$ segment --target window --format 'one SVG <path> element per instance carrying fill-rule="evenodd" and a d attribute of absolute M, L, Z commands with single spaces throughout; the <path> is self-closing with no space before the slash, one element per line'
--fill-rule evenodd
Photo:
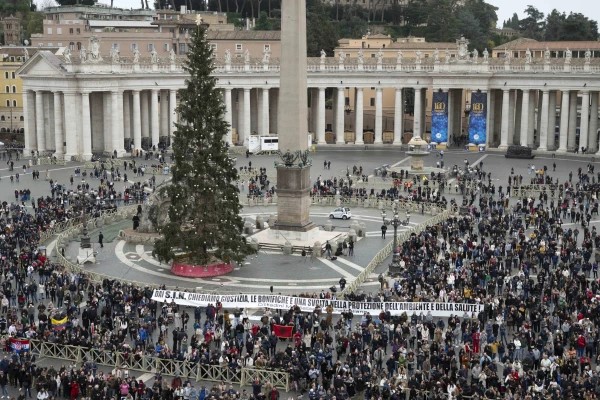
<path fill-rule="evenodd" d="M 48 35 L 52 35 L 53 33 L 53 29 L 50 27 L 47 28 L 47 33 Z"/>
<path fill-rule="evenodd" d="M 10 93 L 10 87 L 9 86 L 5 86 L 5 93 Z"/>
<path fill-rule="evenodd" d="M 0 117 L 0 121 L 5 121 L 5 116 L 3 115 L 1 116 Z"/>
<path fill-rule="evenodd" d="M 77 28 L 76 31 L 77 34 L 80 34 L 81 32 L 80 28 Z"/>
<path fill-rule="evenodd" d="M 71 51 L 75 50 L 75 44 L 74 42 L 70 42 L 69 44 L 69 48 Z"/>
<path fill-rule="evenodd" d="M 10 107 L 10 100 L 6 100 L 6 106 L 9 107 Z"/>
<path fill-rule="evenodd" d="M 16 78 L 16 74 L 13 70 L 12 75 L 12 79 L 15 79 Z"/>
<path fill-rule="evenodd" d="M 73 34 L 74 33 L 74 29 L 73 28 L 69 28 L 69 34 Z"/>
<path fill-rule="evenodd" d="M 118 43 L 112 43 L 111 49 L 114 50 L 118 50 L 119 48 L 119 47 Z"/>
<path fill-rule="evenodd" d="M 152 43 L 148 43 L 148 46 L 147 47 L 149 52 L 152 52 L 154 49 L 154 44 Z"/>
<path fill-rule="evenodd" d="M 168 52 L 169 50 L 169 43 L 164 43 L 163 46 L 163 51 L 164 51 Z"/>
<path fill-rule="evenodd" d="M 211 43 L 210 46 L 213 52 L 213 53 L 217 51 L 218 47 L 219 46 L 215 43 Z"/>
<path fill-rule="evenodd" d="M 242 51 L 243 47 L 243 45 L 241 44 L 236 44 L 235 46 L 235 50 L 238 51 Z"/>
<path fill-rule="evenodd" d="M 131 50 L 132 52 L 138 49 L 137 43 L 132 43 L 131 46 Z"/>
<path fill-rule="evenodd" d="M 349 97 L 345 97 L 345 106 L 349 106 L 350 104 L 350 99 Z"/>
<path fill-rule="evenodd" d="M 5 79 L 9 79 L 9 73 L 7 70 L 5 73 Z"/>
<path fill-rule="evenodd" d="M 17 107 L 17 101 L 15 100 L 13 100 L 13 107 Z"/>
<path fill-rule="evenodd" d="M 20 118 L 20 121 L 24 121 L 24 117 L 22 116 L 18 117 Z"/>
<path fill-rule="evenodd" d="M 12 87 L 12 93 L 16 93 L 17 91 L 16 92 L 16 87 L 14 84 Z"/>
<path fill-rule="evenodd" d="M 370 100 L 370 106 L 373 107 L 375 106 L 375 98 L 371 97 Z"/>
<path fill-rule="evenodd" d="M 57 27 L 56 33 L 60 35 L 61 33 L 62 35 L 62 29 L 61 27 Z"/>
<path fill-rule="evenodd" d="M 266 52 L 270 52 L 271 50 L 271 45 L 269 44 L 265 44 L 264 47 L 264 51 Z"/>
<path fill-rule="evenodd" d="M 185 54 L 187 52 L 187 48 L 185 43 L 180 43 L 179 46 L 179 50 L 178 54 Z"/>
<path fill-rule="evenodd" d="M 81 42 L 77 42 L 77 50 L 81 50 L 82 46 Z"/>

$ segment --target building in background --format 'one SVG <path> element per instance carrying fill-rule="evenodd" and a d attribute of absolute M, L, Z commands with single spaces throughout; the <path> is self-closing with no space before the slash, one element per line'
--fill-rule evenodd
<path fill-rule="evenodd" d="M 534 39 L 526 38 L 519 38 L 514 40 L 493 48 L 491 54 L 492 58 L 504 58 L 509 51 L 510 53 L 510 58 L 519 58 L 526 59 L 527 50 L 529 50 L 533 59 L 543 59 L 546 50 L 550 51 L 550 57 L 564 58 L 566 50 L 570 50 L 572 58 L 585 58 L 585 54 L 589 49 L 591 58 L 600 58 L 600 41 L 538 41 Z"/>
<path fill-rule="evenodd" d="M 215 57 L 223 57 L 227 48 L 233 56 L 242 56 L 248 48 L 252 58 L 261 58 L 267 44 L 272 57 L 279 57 L 280 32 L 245 31 L 235 30 L 233 24 L 228 23 L 226 14 L 214 12 L 190 12 L 183 6 L 179 12 L 171 10 L 128 10 L 95 6 L 79 6 L 49 7 L 44 12 L 43 33 L 32 35 L 32 46 L 69 47 L 72 53 L 77 53 L 84 48 L 88 50 L 90 39 L 95 36 L 106 47 L 102 51 L 108 53 L 113 49 L 118 49 L 120 57 L 132 57 L 137 50 L 143 58 L 155 50 L 159 57 L 168 57 L 171 50 L 180 55 L 186 54 L 190 40 L 190 33 L 196 28 L 198 21 L 208 26 L 208 37 L 215 50 Z"/>
<path fill-rule="evenodd" d="M 11 15 L 2 19 L 0 23 L 2 27 L 4 34 L 3 45 L 14 45 L 18 46 L 23 44 L 22 41 L 22 31 L 21 18 Z"/>

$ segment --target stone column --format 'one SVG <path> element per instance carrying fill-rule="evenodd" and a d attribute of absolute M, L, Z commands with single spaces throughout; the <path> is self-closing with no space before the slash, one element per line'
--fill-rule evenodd
<path fill-rule="evenodd" d="M 495 109 L 494 100 L 495 93 L 491 88 L 487 93 L 487 101 L 486 108 L 487 106 L 486 125 L 486 144 L 485 142 L 486 147 L 489 147 L 490 142 L 494 133 L 494 107 Z"/>
<path fill-rule="evenodd" d="M 325 87 L 319 87 L 318 90 L 319 91 L 318 98 L 317 128 L 316 134 L 317 136 L 317 144 L 324 144 L 326 143 L 325 139 L 326 117 L 325 105 L 326 107 L 325 94 Z"/>
<path fill-rule="evenodd" d="M 578 93 L 577 91 L 570 91 L 569 117 L 568 138 L 567 147 L 569 151 L 573 151 L 577 147 L 576 138 L 577 119 Z"/>
<path fill-rule="evenodd" d="M 54 156 L 58 159 L 62 159 L 64 153 L 63 149 L 64 143 L 63 116 L 62 105 L 62 94 L 58 91 L 53 92 L 54 98 L 54 113 L 55 151 Z"/>
<path fill-rule="evenodd" d="M 383 130 L 383 88 L 377 87 L 375 93 L 375 104 L 376 108 L 375 113 L 375 137 L 374 144 L 383 144 L 382 138 Z"/>
<path fill-rule="evenodd" d="M 63 92 L 64 100 L 64 110 L 65 116 L 63 120 L 64 121 L 65 141 L 66 143 L 64 159 L 70 161 L 74 156 L 78 156 L 77 127 L 76 118 L 72 117 L 69 113 L 77 109 L 76 104 L 76 92 Z"/>
<path fill-rule="evenodd" d="M 580 123 L 580 133 L 579 150 L 583 147 L 589 148 L 589 103 L 590 99 L 589 98 L 590 94 L 589 91 L 582 91 L 582 99 Z"/>
<path fill-rule="evenodd" d="M 598 151 L 598 131 L 597 133 L 598 127 L 598 92 L 591 92 L 590 120 L 590 124 L 589 128 L 590 134 L 590 151 Z"/>
<path fill-rule="evenodd" d="M 363 136 L 364 132 L 364 88 L 356 88 L 355 101 L 355 144 L 362 145 L 364 144 L 364 140 Z"/>
<path fill-rule="evenodd" d="M 172 146 L 173 135 L 176 130 L 176 125 L 178 121 L 178 116 L 176 110 L 176 101 L 177 89 L 170 89 L 169 92 L 169 132 L 171 144 Z M 231 97 L 230 95 L 230 121 L 232 121 L 232 117 Z M 231 127 L 230 125 L 230 142 L 231 140 Z M 231 95 L 231 90 L 229 94 Z"/>
<path fill-rule="evenodd" d="M 230 145 L 233 145 L 232 138 L 232 128 L 233 122 L 232 118 L 233 114 L 232 113 L 232 92 L 230 88 L 226 88 L 224 91 L 225 115 L 225 120 L 228 124 L 228 129 L 226 138 L 226 142 Z M 174 113 L 174 109 L 173 111 L 169 113 L 170 117 Z M 174 125 L 171 123 L 170 127 Z M 172 134 L 171 130 L 169 134 Z M 171 105 L 171 102 L 168 103 Z"/>
<path fill-rule="evenodd" d="M 117 152 L 117 156 L 122 156 L 124 152 L 123 130 L 122 117 L 122 91 L 117 90 L 113 90 L 111 93 L 111 140 L 113 151 L 116 150 Z"/>
<path fill-rule="evenodd" d="M 259 115 L 259 120 L 261 120 L 262 130 L 266 136 L 270 134 L 269 119 L 269 88 L 262 88 L 262 99 L 261 97 L 262 104 L 262 112 L 260 116 Z"/>
<path fill-rule="evenodd" d="M 509 111 L 510 89 L 503 89 L 502 102 L 502 111 L 501 138 L 501 142 L 499 148 L 501 149 L 505 149 L 508 147 L 509 131 Z"/>
<path fill-rule="evenodd" d="M 36 138 L 35 115 L 35 93 L 30 90 L 23 90 L 23 105 L 24 127 L 24 143 L 23 156 L 29 156 L 31 151 L 37 149 Z"/>
<path fill-rule="evenodd" d="M 160 136 L 169 136 L 169 98 L 168 100 L 169 90 L 161 90 L 159 94 L 160 111 L 159 122 L 160 127 L 159 128 Z"/>
<path fill-rule="evenodd" d="M 567 152 L 568 138 L 569 116 L 570 91 L 564 89 L 561 93 L 561 100 L 560 119 L 559 142 L 559 149 L 556 151 L 562 153 Z"/>
<path fill-rule="evenodd" d="M 159 89 L 151 89 L 151 122 L 152 142 L 152 146 L 156 146 L 158 149 L 160 135 L 159 128 L 159 104 L 158 99 Z"/>
<path fill-rule="evenodd" d="M 403 123 L 403 116 L 404 112 L 403 107 L 403 103 L 402 88 L 396 88 L 395 91 L 394 114 L 394 134 L 393 145 L 402 145 Z"/>
<path fill-rule="evenodd" d="M 36 123 L 37 145 L 37 149 L 40 153 L 45 151 L 46 147 L 45 137 L 44 114 L 43 109 L 44 111 L 43 95 L 43 91 L 36 91 L 35 99 L 36 117 Z"/>
<path fill-rule="evenodd" d="M 248 145 L 247 141 L 251 133 L 251 88 L 243 88 L 243 122 L 242 126 L 243 130 L 240 136 L 240 141 L 244 147 Z"/>
<path fill-rule="evenodd" d="M 414 96 L 414 109 L 413 132 L 413 137 L 417 136 L 421 137 L 422 111 L 422 88 L 415 88 L 414 91 L 415 95 Z"/>
<path fill-rule="evenodd" d="M 131 99 L 130 101 L 131 96 L 129 91 L 123 93 L 123 109 L 124 131 L 124 138 L 129 139 L 132 137 L 131 132 Z M 161 109 L 161 119 L 163 114 Z M 127 152 L 131 151 L 128 147 Z"/>
<path fill-rule="evenodd" d="M 81 94 L 82 118 L 82 147 L 83 152 L 82 156 L 85 161 L 88 161 L 92 159 L 92 135 L 91 122 L 90 99 L 90 91 L 83 91 Z"/>
<path fill-rule="evenodd" d="M 344 144 L 345 142 L 344 134 L 345 126 L 345 117 L 344 110 L 345 102 L 344 87 L 338 87 L 337 90 L 336 115 L 335 113 L 336 121 L 335 128 L 336 144 Z"/>
<path fill-rule="evenodd" d="M 514 90 L 512 94 L 513 101 L 511 101 L 511 108 L 513 116 L 511 120 L 512 123 L 511 132 L 514 132 L 512 144 L 520 144 L 521 140 L 521 132 L 520 128 L 521 124 L 522 100 L 522 92 L 518 90 Z"/>
<path fill-rule="evenodd" d="M 520 126 L 520 142 L 521 146 L 528 146 L 529 140 L 529 110 L 530 90 L 523 90 L 522 94 Z"/>
<path fill-rule="evenodd" d="M 537 94 L 535 90 L 533 91 L 529 91 L 529 101 L 530 103 L 528 117 L 528 130 L 527 135 L 528 139 L 527 146 L 534 148 L 534 134 L 533 134 L 536 124 L 536 106 Z"/>
<path fill-rule="evenodd" d="M 133 97 L 133 101 L 132 106 L 133 110 L 133 147 L 135 151 L 141 149 L 142 127 L 141 115 L 140 92 L 139 90 L 132 90 Z"/>
<path fill-rule="evenodd" d="M 541 117 L 540 122 L 540 129 L 539 133 L 540 137 L 540 144 L 538 150 L 546 151 L 548 148 L 548 124 L 549 102 L 549 91 L 545 88 L 542 92 Z"/>
<path fill-rule="evenodd" d="M 555 142 L 556 142 L 555 138 L 556 116 L 556 91 L 549 91 L 548 122 L 548 150 L 554 150 L 557 148 Z"/>
<path fill-rule="evenodd" d="M 150 137 L 149 122 L 149 108 L 148 95 L 148 91 L 144 90 L 140 91 L 141 114 L 141 126 L 142 138 Z"/>

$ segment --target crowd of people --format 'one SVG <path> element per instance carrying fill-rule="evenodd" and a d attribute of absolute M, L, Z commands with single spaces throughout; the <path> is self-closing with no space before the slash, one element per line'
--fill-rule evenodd
<path fill-rule="evenodd" d="M 492 182 L 481 166 L 470 173 L 465 213 L 420 231 L 400 246 L 404 270 L 399 276 L 380 276 L 380 288 L 374 293 L 348 293 L 348 299 L 367 302 L 410 301 L 483 304 L 484 311 L 476 315 L 463 312 L 444 318 L 425 313 L 392 314 L 384 311 L 356 314 L 349 309 L 336 316 L 330 306 L 303 313 L 298 306 L 285 310 L 263 310 L 258 316 L 251 310 L 225 309 L 219 304 L 193 308 L 151 301 L 152 290 L 113 280 L 92 283 L 85 274 L 74 274 L 53 263 L 39 246 L 40 233 L 57 223 L 98 211 L 101 201 L 81 204 L 64 195 L 70 187 L 52 182 L 52 196 L 34 199 L 32 210 L 21 204 L 3 204 L 1 226 L 0 330 L 6 335 L 125 354 L 125 358 L 155 357 L 225 367 L 236 373 L 243 367 L 267 368 L 289 372 L 293 391 L 311 400 L 345 399 L 358 396 L 368 399 L 596 399 L 600 392 L 599 313 L 600 289 L 596 252 L 600 239 L 590 221 L 596 210 L 600 178 L 589 167 L 564 182 L 556 199 L 545 196 L 509 199 L 507 190 Z M 202 387 L 186 377 L 163 377 L 160 370 L 150 381 L 138 380 L 125 364 L 104 373 L 91 358 L 77 365 L 43 367 L 27 352 L 8 354 L 0 363 L 0 398 L 9 398 L 9 390 L 22 398 L 119 399 L 278 399 L 281 394 L 270 382 L 253 381 L 251 390 L 237 389 L 225 383 Z M 100 197 L 112 194 L 111 177 L 98 176 L 98 188 L 92 190 L 84 180 L 73 187 Z M 293 335 L 288 340 L 275 336 L 274 325 L 292 325 Z M 325 289 L 319 293 L 306 293 L 302 296 L 334 298 L 340 293 Z M 513 173 L 505 188 L 521 178 Z M 55 322 L 67 317 L 66 327 Z"/>

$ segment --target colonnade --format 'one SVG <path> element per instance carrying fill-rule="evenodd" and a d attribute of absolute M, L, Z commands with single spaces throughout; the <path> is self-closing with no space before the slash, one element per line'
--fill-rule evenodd
<path fill-rule="evenodd" d="M 490 98 L 492 115 L 500 115 L 500 136 L 499 149 L 515 144 L 529 147 L 543 151 L 556 151 L 560 153 L 586 148 L 588 152 L 598 152 L 598 118 L 599 92 L 587 90 L 551 90 L 542 88 L 538 90 L 518 89 L 510 89 L 495 90 L 495 95 Z M 487 128 L 493 130 L 494 126 Z"/>
<path fill-rule="evenodd" d="M 24 90 L 23 98 L 25 121 L 25 149 L 38 151 L 42 153 L 52 152 L 56 157 L 70 160 L 73 157 L 80 157 L 85 160 L 91 159 L 93 151 L 114 154 L 119 157 L 129 152 L 141 149 L 144 140 L 147 147 L 158 146 L 162 138 L 172 136 L 177 120 L 176 108 L 177 100 L 177 89 L 165 89 L 153 88 L 148 90 L 142 89 L 101 91 L 91 90 L 59 90 L 53 91 L 35 90 Z"/>

